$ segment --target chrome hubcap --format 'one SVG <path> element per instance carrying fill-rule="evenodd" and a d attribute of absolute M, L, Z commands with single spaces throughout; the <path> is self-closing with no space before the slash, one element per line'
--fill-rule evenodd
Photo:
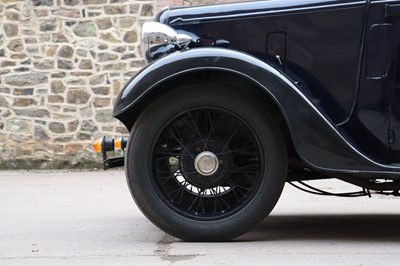
<path fill-rule="evenodd" d="M 194 164 L 196 171 L 200 174 L 204 176 L 210 176 L 216 173 L 218 169 L 219 165 L 218 157 L 213 153 L 208 151 L 204 151 L 197 155 L 195 159 Z"/>

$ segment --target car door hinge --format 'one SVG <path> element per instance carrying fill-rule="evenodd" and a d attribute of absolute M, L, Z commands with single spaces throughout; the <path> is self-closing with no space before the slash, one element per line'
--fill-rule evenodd
<path fill-rule="evenodd" d="M 395 132 L 393 130 L 389 130 L 388 133 L 388 140 L 389 144 L 394 144 L 396 140 L 395 137 Z"/>

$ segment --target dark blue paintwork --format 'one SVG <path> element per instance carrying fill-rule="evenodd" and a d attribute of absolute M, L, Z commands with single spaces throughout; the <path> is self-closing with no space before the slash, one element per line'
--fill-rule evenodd
<path fill-rule="evenodd" d="M 292 134 L 295 145 L 299 155 L 308 165 L 319 170 L 351 173 L 363 171 L 374 172 L 393 172 L 399 169 L 377 164 L 369 160 L 352 147 L 336 130 L 326 118 L 314 106 L 288 78 L 267 64 L 253 57 L 243 53 L 226 49 L 212 48 L 200 48 L 172 54 L 157 61 L 138 74 L 128 85 L 118 100 L 114 115 L 126 124 L 131 122 L 122 116 L 139 101 L 167 80 L 158 80 L 160 76 L 171 79 L 177 76 L 198 72 L 205 70 L 223 72 L 230 72 L 243 77 L 260 87 L 272 97 L 284 115 L 285 119 Z"/>
<path fill-rule="evenodd" d="M 279 105 L 285 117 L 298 154 L 303 162 L 314 169 L 342 172 L 379 173 L 396 176 L 400 170 L 395 163 L 400 163 L 400 81 L 399 74 L 400 38 L 398 8 L 399 1 L 338 1 L 273 0 L 247 3 L 167 10 L 158 15 L 156 19 L 169 25 L 179 32 L 191 35 L 194 40 L 190 45 L 190 51 L 174 54 L 160 59 L 143 70 L 129 82 L 118 98 L 115 108 L 115 115 L 129 127 L 145 104 L 142 98 L 158 88 L 159 84 L 179 74 L 204 69 L 217 69 L 234 72 L 260 85 Z M 214 48 L 200 49 L 222 41 L 231 51 Z M 276 59 L 276 55 L 280 56 L 281 62 Z"/>

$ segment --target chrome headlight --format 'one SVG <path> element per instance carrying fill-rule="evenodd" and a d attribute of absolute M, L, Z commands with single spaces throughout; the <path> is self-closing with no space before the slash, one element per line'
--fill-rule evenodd
<path fill-rule="evenodd" d="M 181 34 L 177 33 L 174 29 L 164 24 L 157 22 L 147 22 L 142 25 L 141 46 L 141 50 L 143 55 L 148 62 L 152 61 L 162 56 L 180 49 L 186 48 L 193 38 L 185 34 Z"/>

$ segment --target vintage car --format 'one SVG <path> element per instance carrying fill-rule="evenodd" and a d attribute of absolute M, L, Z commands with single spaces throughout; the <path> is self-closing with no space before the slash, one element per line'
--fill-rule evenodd
<path fill-rule="evenodd" d="M 271 0 L 198 7 L 166 8 L 155 17 L 154 21 L 145 23 L 142 28 L 141 49 L 149 64 L 128 82 L 117 98 L 113 115 L 123 123 L 131 133 L 129 139 L 116 140 L 104 137 L 96 143 L 103 154 L 105 168 L 125 165 L 127 180 L 132 196 L 143 213 L 157 226 L 173 236 L 188 241 L 222 241 L 232 239 L 242 234 L 264 219 L 271 211 L 279 198 L 285 182 L 307 186 L 302 188 L 321 195 L 334 195 L 309 186 L 302 181 L 317 179 L 337 178 L 361 187 L 361 192 L 336 194 L 340 196 L 359 196 L 377 192 L 397 194 L 400 185 L 400 0 Z M 106 152 L 114 149 L 114 143 L 122 147 L 124 157 L 110 159 Z"/>

